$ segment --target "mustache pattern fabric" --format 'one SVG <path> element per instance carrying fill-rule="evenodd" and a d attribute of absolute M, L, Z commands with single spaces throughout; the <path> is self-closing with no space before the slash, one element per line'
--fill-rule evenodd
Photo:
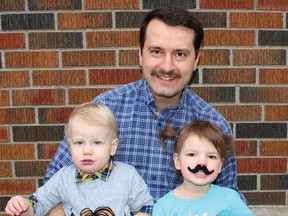
<path fill-rule="evenodd" d="M 193 173 L 196 173 L 201 170 L 207 175 L 209 175 L 213 173 L 215 171 L 213 170 L 209 171 L 207 167 L 204 165 L 202 166 L 199 164 L 193 169 L 189 167 L 188 168 L 189 171 Z"/>

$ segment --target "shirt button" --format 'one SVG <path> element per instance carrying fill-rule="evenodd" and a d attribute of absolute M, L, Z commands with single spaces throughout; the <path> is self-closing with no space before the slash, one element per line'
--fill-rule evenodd
<path fill-rule="evenodd" d="M 153 176 L 152 179 L 154 181 L 156 181 L 157 177 L 155 176 Z"/>
<path fill-rule="evenodd" d="M 158 149 L 154 149 L 154 151 L 156 154 L 159 150 Z"/>

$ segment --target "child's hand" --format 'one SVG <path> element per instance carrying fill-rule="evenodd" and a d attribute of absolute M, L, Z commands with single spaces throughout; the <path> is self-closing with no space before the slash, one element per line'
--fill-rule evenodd
<path fill-rule="evenodd" d="M 24 212 L 29 208 L 29 205 L 27 201 L 24 197 L 20 196 L 14 196 L 16 197 L 12 197 L 8 202 L 5 209 L 6 213 L 10 215 L 19 215 Z"/>

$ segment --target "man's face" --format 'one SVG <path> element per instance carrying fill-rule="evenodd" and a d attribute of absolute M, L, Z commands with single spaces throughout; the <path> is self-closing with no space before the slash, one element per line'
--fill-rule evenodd
<path fill-rule="evenodd" d="M 175 27 L 167 25 L 163 22 L 157 19 L 153 19 L 148 25 L 146 33 L 146 39 L 142 51 L 139 49 L 139 62 L 143 70 L 143 75 L 150 87 L 156 101 L 165 99 L 179 102 L 183 89 L 190 80 L 193 72 L 196 68 L 199 60 L 199 54 L 196 59 L 195 49 L 193 44 L 194 36 L 194 31 L 188 28 L 181 26 L 177 26 Z"/>

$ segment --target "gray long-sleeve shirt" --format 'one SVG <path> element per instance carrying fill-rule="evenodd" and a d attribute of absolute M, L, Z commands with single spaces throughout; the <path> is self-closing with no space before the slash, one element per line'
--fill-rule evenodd
<path fill-rule="evenodd" d="M 133 166 L 119 162 L 113 162 L 114 164 L 113 170 L 110 175 L 108 181 L 103 181 L 102 179 L 90 180 L 87 179 L 80 183 L 75 183 L 75 170 L 77 168 L 73 165 L 64 167 L 60 170 L 43 186 L 38 189 L 34 194 L 38 200 L 38 204 L 35 215 L 44 215 L 58 203 L 62 203 L 66 215 L 79 215 L 82 210 L 93 212 L 100 207 L 106 208 L 109 207 L 113 212 L 115 216 L 130 215 L 131 212 L 141 209 L 142 206 L 153 206 L 153 199 L 149 192 L 146 184 L 137 172 Z"/>

